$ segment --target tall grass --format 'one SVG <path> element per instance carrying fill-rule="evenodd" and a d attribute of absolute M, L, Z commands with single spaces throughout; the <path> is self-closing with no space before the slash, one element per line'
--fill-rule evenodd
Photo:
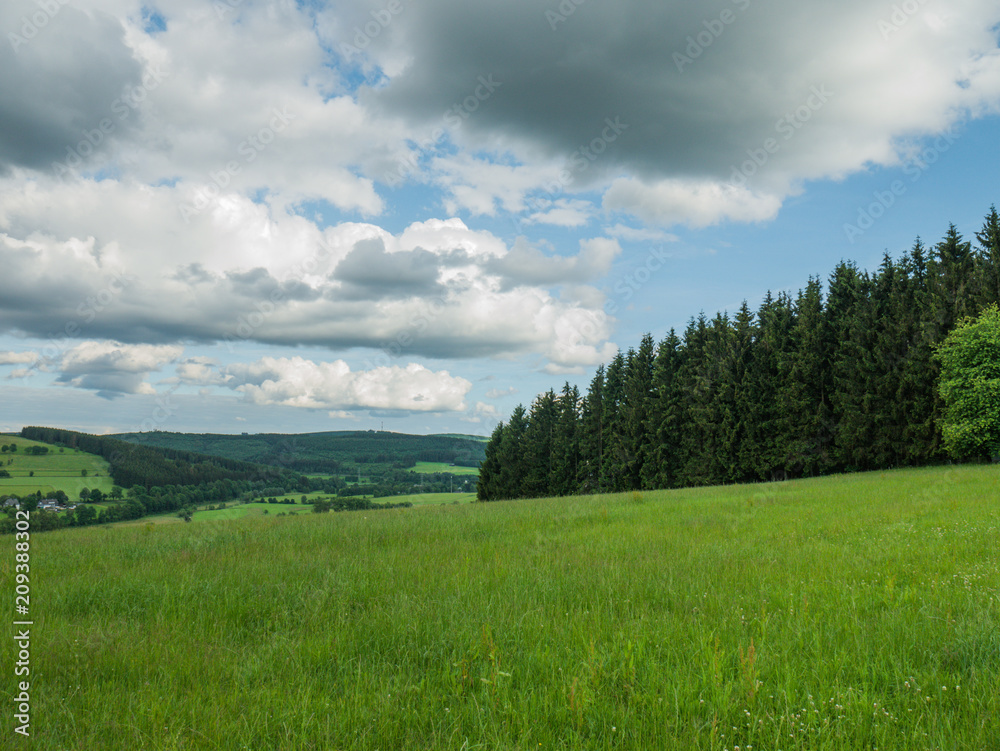
<path fill-rule="evenodd" d="M 774 484 L 277 518 L 261 517 L 166 526 L 68 530 L 32 537 L 33 747 L 48 749 L 539 749 L 994 749 L 1000 736 L 1000 600 L 998 470 L 991 466 L 854 475 Z M 5 583 L 12 580 L 12 553 L 1 558 Z M 4 640 L 3 665 L 13 665 L 10 640 Z"/>

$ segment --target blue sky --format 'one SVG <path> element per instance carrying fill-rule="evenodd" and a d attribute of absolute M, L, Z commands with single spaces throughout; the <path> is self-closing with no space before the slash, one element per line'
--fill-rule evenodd
<path fill-rule="evenodd" d="M 352 4 L 182 0 L 164 4 L 98 0 L 48 6 L 16 0 L 0 10 L 0 431 L 41 424 L 91 431 L 289 432 L 356 429 L 487 434 L 515 405 L 567 380 L 585 389 L 597 366 L 651 331 L 657 339 L 699 313 L 757 306 L 767 291 L 795 291 L 845 258 L 874 270 L 883 255 L 938 241 L 952 221 L 969 240 L 1000 195 L 1000 6 L 975 0 L 950 4 L 725 0 L 713 2 L 377 0 Z"/>

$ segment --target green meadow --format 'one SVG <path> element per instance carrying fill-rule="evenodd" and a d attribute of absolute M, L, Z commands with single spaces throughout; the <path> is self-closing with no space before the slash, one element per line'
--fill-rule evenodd
<path fill-rule="evenodd" d="M 780 483 L 346 513 L 247 516 L 233 519 L 63 530 L 31 536 L 32 749 L 679 749 L 734 750 L 995 749 L 1000 730 L 1000 466 L 970 466 L 849 475 Z M 0 698 L 11 707 L 13 640 L 4 639 L 1 653 L 7 672 Z M 13 582 L 13 538 L 1 559 L 2 582 Z"/>
<path fill-rule="evenodd" d="M 109 464 L 101 457 L 74 449 L 57 447 L 53 445 L 9 435 L 0 435 L 0 445 L 16 444 L 19 449 L 15 452 L 0 453 L 0 468 L 10 472 L 11 478 L 0 478 L 0 496 L 7 494 L 27 495 L 40 489 L 44 493 L 63 490 L 71 500 L 78 500 L 80 491 L 85 487 L 91 489 L 98 488 L 105 493 L 110 492 L 114 484 L 108 473 Z M 35 456 L 25 453 L 25 449 L 32 446 L 44 446 L 50 450 L 47 454 Z"/>
<path fill-rule="evenodd" d="M 473 475 L 478 476 L 479 472 L 477 467 L 454 466 L 446 462 L 424 462 L 418 461 L 411 471 L 421 474 L 438 473 L 449 473 L 455 475 Z"/>
<path fill-rule="evenodd" d="M 233 501 L 226 502 L 224 509 L 201 507 L 192 515 L 192 522 L 220 521 L 230 519 L 237 519 L 249 516 L 262 516 L 281 514 L 298 514 L 313 513 L 312 505 L 301 503 L 302 494 L 288 494 L 276 497 L 279 501 L 287 499 L 295 500 L 295 504 L 258 502 L 244 504 Z M 447 504 L 473 503 L 477 494 L 471 493 L 431 493 L 374 498 L 369 496 L 375 503 L 395 503 L 410 502 L 415 507 L 431 506 Z M 161 524 L 186 523 L 175 512 L 115 523 L 111 526 L 137 526 L 149 524 Z M 318 492 L 306 494 L 309 499 L 331 498 L 332 496 Z"/>
<path fill-rule="evenodd" d="M 428 493 L 394 497 L 385 499 L 373 499 L 376 501 L 388 500 L 396 503 L 403 502 L 410 502 L 415 507 L 432 506 L 445 504 L 456 505 L 476 502 L 476 493 L 472 492 L 460 493 L 455 493 Z"/>

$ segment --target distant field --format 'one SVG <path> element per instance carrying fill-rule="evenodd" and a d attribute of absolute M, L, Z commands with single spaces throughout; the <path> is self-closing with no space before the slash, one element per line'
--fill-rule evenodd
<path fill-rule="evenodd" d="M 420 494 L 394 497 L 383 499 L 372 499 L 377 502 L 389 500 L 395 503 L 404 502 L 409 502 L 413 503 L 414 507 L 421 506 L 449 504 L 453 505 L 457 503 L 464 504 L 474 502 L 476 498 L 476 493 L 429 493 L 425 494 Z"/>
<path fill-rule="evenodd" d="M 472 467 L 456 466 L 443 462 L 417 462 L 411 471 L 423 474 L 436 473 L 450 473 L 456 475 L 473 475 L 478 476 L 479 473 L 478 468 Z"/>
<path fill-rule="evenodd" d="M 107 462 L 98 456 L 67 448 L 61 449 L 55 446 L 8 435 L 0 435 L 0 445 L 18 444 L 18 451 L 13 453 L 0 453 L 0 468 L 8 471 L 13 477 L 0 479 L 0 495 L 9 494 L 26 495 L 40 490 L 44 493 L 61 489 L 72 499 L 78 498 L 80 490 L 85 487 L 91 489 L 98 488 L 104 492 L 109 492 L 113 486 Z M 50 453 L 40 456 L 27 455 L 23 450 L 30 446 L 47 446 Z M 82 470 L 87 470 L 88 477 L 82 477 Z"/>
<path fill-rule="evenodd" d="M 296 504 L 278 503 L 257 503 L 241 504 L 234 501 L 227 503 L 227 509 L 199 510 L 193 514 L 191 523 L 219 521 L 238 519 L 248 516 L 258 516 L 275 515 L 280 513 L 295 514 L 312 513 L 312 504 L 300 504 L 301 494 L 279 497 L 296 499 Z M 449 504 L 472 503 L 475 499 L 475 493 L 438 493 L 378 498 L 371 498 L 376 503 L 395 503 L 410 502 L 415 507 Z M 152 523 L 160 524 L 187 523 L 174 513 L 118 523 L 122 526 L 134 526 Z M 330 498 L 330 494 L 312 493 L 308 497 Z"/>
<path fill-rule="evenodd" d="M 38 623 L 31 641 L 33 748 L 266 749 L 649 749 L 725 751 L 993 750 L 1000 735 L 1000 467 L 978 466 L 859 474 L 792 482 L 367 512 L 254 516 L 220 521 L 64 530 L 31 536 L 31 617 Z M 0 581 L 13 582 L 13 555 L 0 556 Z M 12 641 L 6 639 L 0 660 L 14 664 Z M 11 701 L 11 681 L 6 681 L 0 699 Z"/>
<path fill-rule="evenodd" d="M 311 505 L 297 504 L 277 504 L 259 503 L 241 504 L 235 503 L 222 510 L 205 510 L 196 512 L 192 518 L 192 523 L 204 521 L 215 521 L 240 518 L 250 515 L 264 515 L 265 510 L 268 514 L 289 513 L 309 513 L 313 510 Z"/>

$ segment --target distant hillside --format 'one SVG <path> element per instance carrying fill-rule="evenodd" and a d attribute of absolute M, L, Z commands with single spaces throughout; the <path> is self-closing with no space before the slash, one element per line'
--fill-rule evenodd
<path fill-rule="evenodd" d="M 298 434 L 192 434 L 154 431 L 150 432 L 121 434 L 113 437 L 135 444 L 193 452 L 237 460 L 281 467 L 304 473 L 350 474 L 363 470 L 367 472 L 382 469 L 407 469 L 415 466 L 417 462 L 441 462 L 463 466 L 477 466 L 484 458 L 485 443 L 474 436 L 424 436 L 378 431 L 344 431 Z"/>
<path fill-rule="evenodd" d="M 55 492 L 61 490 L 70 498 L 77 499 L 82 488 L 96 488 L 105 493 L 110 492 L 113 485 L 108 462 L 96 455 L 79 450 L 27 439 L 14 434 L 2 434 L 0 441 L 0 499 L 9 495 L 23 496 L 39 491 L 46 497 L 52 497 Z"/>
<path fill-rule="evenodd" d="M 148 487 L 168 485 L 189 486 L 225 480 L 259 481 L 273 478 L 278 474 L 273 468 L 234 459 L 201 453 L 169 446 L 141 446 L 119 440 L 111 436 L 98 436 L 55 428 L 31 426 L 22 429 L 21 437 L 102 457 L 109 464 L 109 471 L 115 483 L 127 489 L 137 485 Z"/>
<path fill-rule="evenodd" d="M 486 436 L 463 434 L 457 434 L 449 433 L 447 434 L 434 434 L 429 437 L 448 438 L 456 438 L 469 440 L 474 442 L 487 443 L 490 437 Z"/>

